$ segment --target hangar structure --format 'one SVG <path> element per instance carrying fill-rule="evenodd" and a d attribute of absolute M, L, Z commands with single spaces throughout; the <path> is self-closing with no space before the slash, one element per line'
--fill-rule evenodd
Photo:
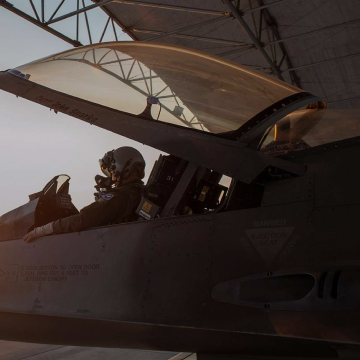
<path fill-rule="evenodd" d="M 154 41 L 184 46 L 204 51 L 239 63 L 272 75 L 318 96 L 326 101 L 330 108 L 358 108 L 360 104 L 360 70 L 358 65 L 360 57 L 360 3 L 356 0 L 191 0 L 184 1 L 170 0 L 27 0 L 0 0 L 0 6 L 10 11 L 62 39 L 75 47 L 98 42 L 113 40 L 123 40 L 125 34 L 135 41 Z M 102 9 L 105 20 L 100 29 L 96 16 Z"/>
<path fill-rule="evenodd" d="M 190 0 L 183 1 L 171 0 L 18 0 L 0 0 L 0 6 L 58 37 L 75 47 L 100 42 L 130 38 L 137 41 L 161 42 L 193 48 L 223 57 L 271 75 L 312 93 L 323 99 L 333 108 L 358 108 L 360 103 L 360 71 L 358 65 L 360 56 L 360 4 L 358 0 Z M 48 358 L 79 359 L 85 356 L 110 359 L 175 360 L 195 360 L 197 355 L 189 353 L 157 352 L 117 349 L 82 348 L 66 346 L 12 343 L 0 341 L 0 359 Z M 149 89 L 136 85 L 142 80 L 147 87 L 153 75 L 135 78 L 130 86 L 144 92 Z M 100 13 L 102 24 L 97 20 Z M 92 64 L 100 67 L 100 62 Z"/>

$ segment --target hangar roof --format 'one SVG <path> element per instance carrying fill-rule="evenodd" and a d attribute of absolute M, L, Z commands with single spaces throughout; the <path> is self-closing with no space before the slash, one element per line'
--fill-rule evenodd
<path fill-rule="evenodd" d="M 183 1 L 173 0 L 92 0 L 75 1 L 58 0 L 58 4 L 52 1 L 42 1 L 43 6 L 41 10 L 36 10 L 37 3 L 30 1 L 35 14 L 31 17 L 20 11 L 6 0 L 1 0 L 0 5 L 32 22 L 75 46 L 79 46 L 78 36 L 67 37 L 54 27 L 59 22 L 70 17 L 75 18 L 79 24 L 79 15 L 85 16 L 90 43 L 98 41 L 92 40 L 90 34 L 92 27 L 87 16 L 96 8 L 101 8 L 104 15 L 109 17 L 99 42 L 106 40 L 105 32 L 111 22 L 117 40 L 114 24 L 119 26 L 134 40 L 153 41 L 185 46 L 223 57 L 282 79 L 307 91 L 323 99 L 333 108 L 359 108 L 360 100 L 360 2 L 356 0 L 190 0 Z M 46 20 L 45 4 L 54 6 L 55 12 Z M 65 6 L 72 2 L 76 9 L 59 15 Z"/>
<path fill-rule="evenodd" d="M 278 77 L 324 99 L 330 107 L 341 108 L 358 108 L 360 103 L 360 2 L 356 0 L 239 0 L 194 0 L 180 1 L 174 0 L 158 1 L 155 5 L 153 0 L 131 1 L 116 0 L 102 7 L 117 19 L 125 31 L 135 40 L 163 42 L 194 48 L 229 59 Z"/>

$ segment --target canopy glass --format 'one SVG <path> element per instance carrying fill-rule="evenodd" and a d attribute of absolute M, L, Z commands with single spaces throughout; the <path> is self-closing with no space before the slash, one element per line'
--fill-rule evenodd
<path fill-rule="evenodd" d="M 232 62 L 188 49 L 161 44 L 132 42 L 104 43 L 71 50 L 22 66 L 15 68 L 31 81 L 58 91 L 111 108 L 165 122 L 214 133 L 236 130 L 254 116 L 278 101 L 301 91 L 300 89 L 260 73 L 248 69 Z"/>
<path fill-rule="evenodd" d="M 342 110 L 334 109 L 303 109 L 295 111 L 279 121 L 267 131 L 260 146 L 260 151 L 266 154 L 276 156 L 285 154 L 289 152 L 302 150 L 360 136 L 360 109 L 346 109 Z"/>

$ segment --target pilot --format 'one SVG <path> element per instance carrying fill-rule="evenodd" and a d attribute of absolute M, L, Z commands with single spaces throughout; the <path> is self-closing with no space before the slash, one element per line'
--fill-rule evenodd
<path fill-rule="evenodd" d="M 103 173 L 112 179 L 112 188 L 106 193 L 102 193 L 98 196 L 98 200 L 80 210 L 79 214 L 60 219 L 40 227 L 36 228 L 24 236 L 24 241 L 29 242 L 39 237 L 52 234 L 57 234 L 82 231 L 89 228 L 132 221 L 135 215 L 135 211 L 139 203 L 144 190 L 144 185 L 141 180 L 144 176 L 145 162 L 143 157 L 139 151 L 131 147 L 122 147 L 108 152 L 99 162 Z"/>

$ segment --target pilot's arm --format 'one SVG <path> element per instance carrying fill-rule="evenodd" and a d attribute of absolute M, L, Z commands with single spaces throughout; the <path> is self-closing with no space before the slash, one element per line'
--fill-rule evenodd
<path fill-rule="evenodd" d="M 111 223 L 115 223 L 118 218 L 125 217 L 128 215 L 133 208 L 131 195 L 126 192 L 122 192 L 117 195 L 109 199 L 105 198 L 101 198 L 97 201 L 81 209 L 79 214 L 57 220 L 53 224 L 53 229 L 55 234 L 57 234 L 82 231 L 89 228 L 107 225 Z"/>
<path fill-rule="evenodd" d="M 37 228 L 25 235 L 23 239 L 28 242 L 36 238 L 52 234 L 57 234 L 81 231 L 92 227 L 103 226 L 113 223 L 119 223 L 124 221 L 122 219 L 129 218 L 135 209 L 141 197 L 141 193 L 136 189 L 132 189 L 130 190 L 118 191 L 116 195 L 109 195 L 81 209 L 79 214 L 57 220 L 53 222 Z"/>

